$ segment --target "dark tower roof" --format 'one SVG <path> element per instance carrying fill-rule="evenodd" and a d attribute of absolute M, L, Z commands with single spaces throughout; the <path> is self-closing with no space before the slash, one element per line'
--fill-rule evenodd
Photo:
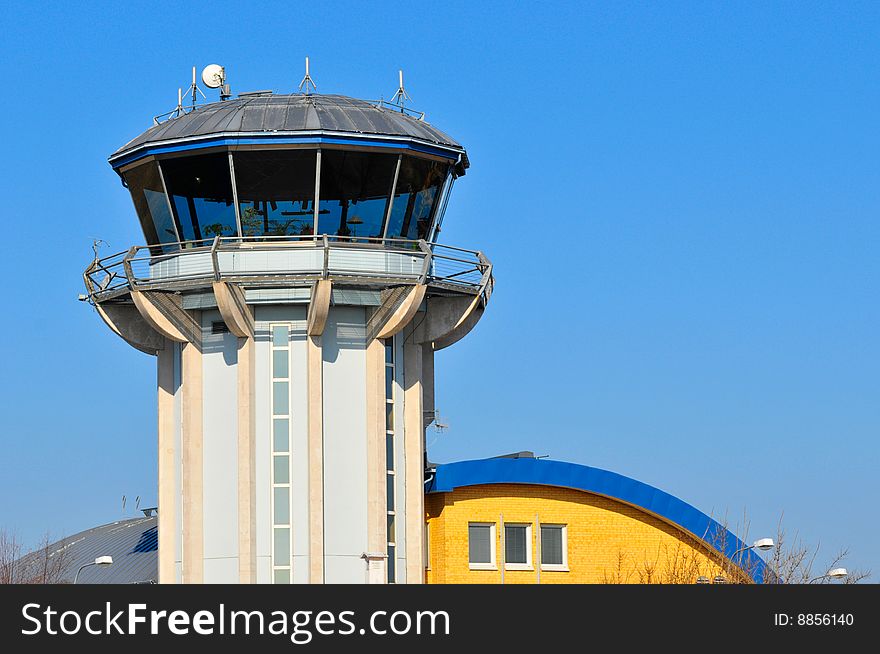
<path fill-rule="evenodd" d="M 110 161 L 115 165 L 135 151 L 154 146 L 225 136 L 249 136 L 253 137 L 335 133 L 349 135 L 387 137 L 412 141 L 462 153 L 461 169 L 468 168 L 467 158 L 461 145 L 450 137 L 424 121 L 390 107 L 339 95 L 306 95 L 300 94 L 278 95 L 267 93 L 244 95 L 231 100 L 209 104 L 153 127 L 129 142 L 110 156 Z"/>

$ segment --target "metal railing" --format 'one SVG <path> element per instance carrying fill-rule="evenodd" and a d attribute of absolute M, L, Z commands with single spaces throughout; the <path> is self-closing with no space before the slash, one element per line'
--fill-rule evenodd
<path fill-rule="evenodd" d="M 368 284 L 419 283 L 479 296 L 485 304 L 493 291 L 492 263 L 480 252 L 419 240 L 321 235 L 292 236 L 215 237 L 215 239 L 135 247 L 92 262 L 83 273 L 89 301 L 93 303 L 106 301 L 135 290 L 185 290 L 206 286 L 215 281 L 233 281 L 251 287 L 305 284 L 318 279 L 349 280 Z"/>

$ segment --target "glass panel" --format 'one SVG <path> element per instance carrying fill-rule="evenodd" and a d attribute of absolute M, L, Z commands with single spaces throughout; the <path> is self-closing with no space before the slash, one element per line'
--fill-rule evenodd
<path fill-rule="evenodd" d="M 395 476 L 392 474 L 388 474 L 386 477 L 386 486 L 387 502 L 386 504 L 387 510 L 391 511 L 394 510 L 394 484 Z"/>
<path fill-rule="evenodd" d="M 274 415 L 284 415 L 289 413 L 289 383 L 284 381 L 275 381 L 273 384 L 273 409 Z"/>
<path fill-rule="evenodd" d="M 296 150 L 292 151 L 259 151 L 237 152 L 233 154 L 236 184 L 240 208 L 243 235 L 313 235 L 314 220 L 315 171 L 317 154 L 315 150 Z"/>
<path fill-rule="evenodd" d="M 278 484 L 286 484 L 290 482 L 290 470 L 289 457 L 285 455 L 283 456 L 274 456 L 274 474 L 273 483 Z"/>
<path fill-rule="evenodd" d="M 387 236 L 411 239 L 427 238 L 435 200 L 439 197 L 439 192 L 446 175 L 447 165 L 442 163 L 405 156 L 402 160 L 387 232 Z"/>
<path fill-rule="evenodd" d="M 218 235 L 224 236 L 237 235 L 237 229 L 228 158 L 226 152 L 165 160 L 161 162 L 162 169 L 182 236 L 184 240 L 210 239 Z"/>
<path fill-rule="evenodd" d="M 396 557 L 395 559 L 396 548 L 393 546 L 388 546 L 387 551 L 387 563 L 388 583 L 395 583 L 396 579 Z"/>
<path fill-rule="evenodd" d="M 289 488 L 274 488 L 274 508 L 273 512 L 274 520 L 274 524 L 279 525 L 285 525 L 290 523 L 290 511 Z"/>
<path fill-rule="evenodd" d="M 285 418 L 281 419 L 275 418 L 273 421 L 273 452 L 289 452 L 289 420 Z"/>
<path fill-rule="evenodd" d="M 288 350 L 284 349 L 285 350 L 277 350 L 273 351 L 273 376 L 276 378 L 287 378 L 289 375 L 289 355 Z"/>
<path fill-rule="evenodd" d="M 385 363 L 390 365 L 393 364 L 393 341 L 390 337 L 385 340 Z"/>
<path fill-rule="evenodd" d="M 150 161 L 124 173 L 124 177 L 129 190 L 147 242 L 151 245 L 159 243 L 174 243 L 178 241 L 174 223 L 164 191 L 156 163 Z"/>
<path fill-rule="evenodd" d="M 387 517 L 387 540 L 390 544 L 396 542 L 395 521 L 395 515 L 389 514 Z"/>
<path fill-rule="evenodd" d="M 527 545 L 526 541 L 527 527 L 523 526 L 505 526 L 505 559 L 506 563 L 519 564 L 527 564 Z"/>
<path fill-rule="evenodd" d="M 321 161 L 321 179 L 318 232 L 342 236 L 381 237 L 387 204 L 390 196 L 398 155 L 334 150 L 322 150 Z"/>
<path fill-rule="evenodd" d="M 272 343 L 273 347 L 288 347 L 288 327 L 285 325 L 276 325 L 272 327 Z"/>
<path fill-rule="evenodd" d="M 290 529 L 286 527 L 274 529 L 274 565 L 290 565 Z"/>
<path fill-rule="evenodd" d="M 386 402 L 386 431 L 393 431 L 394 427 L 394 407 L 393 403 Z"/>
<path fill-rule="evenodd" d="M 549 565 L 563 565 L 563 550 L 562 527 L 550 526 L 552 527 L 541 526 L 541 563 Z"/>
<path fill-rule="evenodd" d="M 469 525 L 468 529 L 469 539 L 469 563 L 475 563 L 490 564 L 492 560 L 491 555 L 491 527 L 487 525 Z"/>
<path fill-rule="evenodd" d="M 386 470 L 394 470 L 394 437 L 390 434 L 386 434 Z"/>
<path fill-rule="evenodd" d="M 386 366 L 385 371 L 385 377 L 386 399 L 393 399 L 393 368 Z"/>
<path fill-rule="evenodd" d="M 290 569 L 282 569 L 280 570 L 274 570 L 274 584 L 290 584 Z"/>

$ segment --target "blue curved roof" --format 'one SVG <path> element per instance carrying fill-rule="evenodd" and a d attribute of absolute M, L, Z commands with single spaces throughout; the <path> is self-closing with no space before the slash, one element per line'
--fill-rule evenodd
<path fill-rule="evenodd" d="M 729 558 L 737 557 L 756 583 L 763 583 L 766 570 L 764 561 L 750 549 L 743 550 L 747 545 L 719 523 L 686 502 L 650 485 L 614 472 L 572 463 L 532 458 L 492 458 L 437 465 L 434 477 L 427 482 L 426 492 L 448 492 L 460 487 L 479 485 L 510 483 L 564 487 L 596 494 L 620 501 L 644 510 L 688 532 Z"/>

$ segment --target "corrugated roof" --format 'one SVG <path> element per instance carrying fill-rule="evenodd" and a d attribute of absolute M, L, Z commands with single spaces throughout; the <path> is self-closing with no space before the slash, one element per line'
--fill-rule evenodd
<path fill-rule="evenodd" d="M 111 566 L 91 566 L 82 570 L 77 583 L 123 584 L 156 582 L 158 578 L 158 537 L 157 516 L 119 521 L 93 528 L 61 540 L 48 547 L 49 557 L 61 557 L 63 567 L 59 575 L 58 583 L 72 583 L 80 567 L 95 560 L 99 556 L 110 555 L 114 559 Z M 45 559 L 45 550 L 40 550 L 23 557 L 21 566 L 40 565 Z"/>
<path fill-rule="evenodd" d="M 182 139 L 205 137 L 215 135 L 268 133 L 277 134 L 316 131 L 398 137 L 403 137 L 445 148 L 464 150 L 458 142 L 426 122 L 388 107 L 340 95 L 267 94 L 263 95 L 239 97 L 231 100 L 209 104 L 153 127 L 129 142 L 110 156 L 112 160 L 145 146 Z"/>

